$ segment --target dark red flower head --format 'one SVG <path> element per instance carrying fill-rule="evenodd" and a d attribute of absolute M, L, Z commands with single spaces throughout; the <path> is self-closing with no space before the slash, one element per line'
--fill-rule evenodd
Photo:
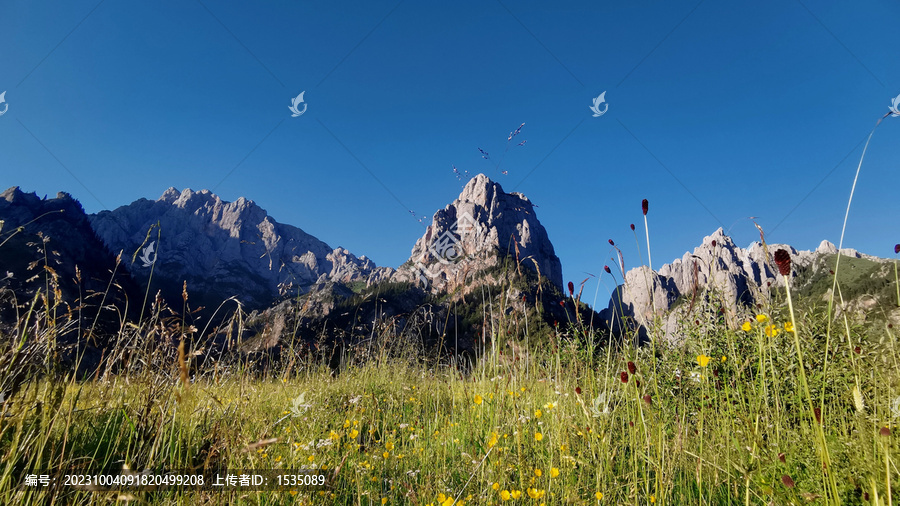
<path fill-rule="evenodd" d="M 652 399 L 650 395 L 648 394 L 643 397 L 643 401 L 648 405 L 652 405 Z"/>
<path fill-rule="evenodd" d="M 623 370 L 620 374 L 620 379 L 622 383 L 627 383 L 629 378 L 628 373 L 624 371 Z"/>
<path fill-rule="evenodd" d="M 609 267 L 607 266 L 609 265 L 605 265 L 604 268 L 605 271 L 609 274 L 611 274 L 611 271 Z"/>
<path fill-rule="evenodd" d="M 631 230 L 634 231 L 635 231 L 635 225 L 632 223 L 630 226 Z"/>
<path fill-rule="evenodd" d="M 790 488 L 794 488 L 795 484 L 794 480 L 788 475 L 786 474 L 782 476 L 781 480 L 785 487 Z"/>
<path fill-rule="evenodd" d="M 900 254 L 900 244 L 897 244 L 894 246 L 894 250 L 895 254 Z"/>
<path fill-rule="evenodd" d="M 890 437 L 891 433 L 891 430 L 887 427 L 882 427 L 879 432 L 880 436 L 886 437 Z"/>
<path fill-rule="evenodd" d="M 712 240 L 711 242 L 711 246 L 714 248 L 715 248 L 717 244 L 716 240 Z"/>
<path fill-rule="evenodd" d="M 576 387 L 575 390 L 576 394 L 581 395 L 582 391 L 583 390 L 579 387 Z"/>
<path fill-rule="evenodd" d="M 570 293 L 570 297 L 574 295 L 574 285 L 572 281 L 568 282 L 568 289 Z"/>
<path fill-rule="evenodd" d="M 647 199 L 643 199 L 642 202 L 642 207 L 643 215 L 645 215 L 646 216 L 648 211 L 649 203 Z"/>
<path fill-rule="evenodd" d="M 632 375 L 636 373 L 636 366 L 634 362 L 630 361 L 628 361 L 627 364 L 628 370 Z"/>
<path fill-rule="evenodd" d="M 791 259 L 790 255 L 785 249 L 780 249 L 775 252 L 774 257 L 775 262 L 778 267 L 779 271 L 782 276 L 789 276 L 791 273 Z"/>
<path fill-rule="evenodd" d="M 610 239 L 608 241 L 611 246 L 615 246 L 614 240 Z"/>

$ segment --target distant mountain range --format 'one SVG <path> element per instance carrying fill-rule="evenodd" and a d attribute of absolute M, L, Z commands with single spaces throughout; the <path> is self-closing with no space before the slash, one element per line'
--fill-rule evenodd
<path fill-rule="evenodd" d="M 177 190 L 171 187 L 156 201 L 141 199 L 111 211 L 103 211 L 88 218 L 97 234 L 112 251 L 125 251 L 130 272 L 144 286 L 153 279 L 166 295 L 180 297 L 183 283 L 187 281 L 188 292 L 205 305 L 215 305 L 234 295 L 249 309 L 269 307 L 281 294 L 305 292 L 318 283 L 332 282 L 369 284 L 389 277 L 394 270 L 378 267 L 364 256 L 358 257 L 342 248 L 333 248 L 297 227 L 278 223 L 251 200 L 240 198 L 234 202 L 226 202 L 208 191 Z M 152 247 L 152 254 L 144 261 L 130 261 L 133 255 Z"/>
<path fill-rule="evenodd" d="M 274 317 L 287 299 L 306 296 L 314 310 L 309 319 L 328 318 L 341 303 L 384 286 L 405 287 L 406 295 L 393 308 L 388 300 L 379 311 L 409 316 L 417 307 L 438 300 L 464 300 L 482 286 L 515 286 L 505 296 L 507 305 L 523 312 L 534 306 L 547 326 L 581 321 L 582 312 L 595 328 L 623 335 L 664 316 L 667 338 L 678 340 L 677 320 L 714 292 L 727 319 L 736 326 L 750 308 L 768 298 L 771 287 L 782 286 L 770 258 L 778 247 L 789 250 L 802 286 L 822 288 L 828 262 L 839 252 L 827 241 L 814 251 L 803 253 L 785 245 L 755 243 L 740 249 L 719 228 L 692 252 L 652 272 L 644 266 L 630 270 L 605 309 L 598 314 L 580 304 L 576 308 L 562 278 L 562 266 L 530 200 L 522 194 L 504 192 L 500 185 L 481 174 L 469 180 L 458 198 L 435 214 L 431 224 L 413 247 L 409 261 L 395 268 L 382 266 L 339 247 L 334 248 L 294 226 L 279 223 L 251 200 L 224 201 L 208 191 L 167 189 L 158 200 L 141 199 L 111 211 L 87 216 L 78 202 L 62 192 L 54 199 L 42 199 L 13 187 L 0 194 L 0 244 L 0 288 L 7 298 L 17 296 L 19 304 L 45 285 L 35 278 L 35 263 L 44 261 L 62 280 L 65 295 L 78 299 L 79 289 L 102 293 L 113 277 L 118 291 L 112 301 L 140 301 L 144 292 L 159 293 L 174 307 L 179 307 L 185 283 L 193 306 L 202 305 L 211 310 L 232 296 L 247 310 Z M 840 253 L 866 263 L 873 273 L 884 271 L 885 260 L 845 250 Z M 472 317 L 469 328 L 454 327 L 472 340 L 485 328 Z M 9 305 L 4 317 L 8 321 L 14 312 Z M 529 282 L 511 282 L 513 274 Z M 348 334 L 355 324 L 347 321 Z M 885 288 L 873 285 L 872 292 Z"/>

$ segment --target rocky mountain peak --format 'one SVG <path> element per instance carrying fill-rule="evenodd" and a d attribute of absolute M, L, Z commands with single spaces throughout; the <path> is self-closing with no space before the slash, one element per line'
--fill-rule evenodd
<path fill-rule="evenodd" d="M 56 280 L 65 301 L 82 303 L 85 311 L 98 312 L 97 301 L 88 294 L 109 292 L 108 302 L 124 300 L 138 295 L 137 285 L 119 265 L 114 254 L 110 252 L 94 232 L 80 203 L 65 192 L 58 192 L 55 198 L 38 197 L 35 193 L 26 193 L 13 186 L 0 194 L 0 244 L 0 263 L 4 275 L 0 281 L 0 322 L 16 318 L 14 299 L 7 299 L 12 292 L 21 300 L 30 300 L 39 290 L 46 290 L 46 276 L 52 276 Z"/>
<path fill-rule="evenodd" d="M 621 330 L 622 317 L 631 317 L 638 325 L 647 325 L 657 317 L 667 317 L 667 338 L 673 339 L 676 314 L 668 312 L 680 297 L 694 301 L 704 298 L 711 291 L 723 305 L 724 316 L 732 325 L 736 325 L 745 312 L 759 302 L 766 300 L 771 289 L 784 286 L 784 278 L 778 274 L 771 257 L 779 248 L 790 252 L 794 272 L 819 265 L 824 256 L 838 254 L 837 246 L 828 241 L 822 241 L 815 251 L 799 251 L 787 244 L 753 242 L 746 249 L 738 247 L 721 227 L 705 238 L 699 246 L 670 263 L 662 266 L 655 273 L 644 267 L 634 268 L 626 274 L 625 281 L 613 294 L 608 308 L 601 313 L 614 329 Z M 876 258 L 861 254 L 855 250 L 843 248 L 840 254 L 853 258 L 880 261 Z M 690 303 L 677 309 L 691 308 Z"/>
<path fill-rule="evenodd" d="M 561 290 L 563 289 L 561 264 L 546 231 L 537 218 L 533 204 L 523 194 L 503 192 L 502 186 L 480 173 L 467 183 L 457 199 L 443 209 L 436 212 L 424 235 L 415 244 L 410 259 L 394 276 L 394 280 L 417 281 L 430 286 L 434 290 L 444 290 L 465 284 L 469 275 L 497 265 L 502 257 L 509 255 L 531 269 L 535 268 Z"/>
<path fill-rule="evenodd" d="M 823 240 L 820 244 L 815 251 L 821 254 L 836 254 L 838 250 L 834 244 L 827 240 Z"/>
<path fill-rule="evenodd" d="M 210 191 L 168 188 L 157 201 L 142 199 L 112 211 L 103 211 L 91 217 L 92 224 L 100 237 L 114 250 L 125 250 L 130 255 L 135 252 L 147 251 L 148 243 L 154 241 L 151 255 L 142 255 L 147 260 L 134 262 L 130 267 L 137 278 L 148 282 L 153 266 L 153 279 L 157 279 L 172 292 L 179 293 L 182 282 L 187 280 L 189 291 L 201 293 L 210 305 L 236 295 L 248 307 L 263 307 L 273 302 L 280 294 L 306 290 L 323 281 L 364 282 L 389 276 L 394 271 L 376 267 L 369 259 L 361 259 L 340 248 L 335 249 L 296 227 L 279 223 L 252 201 L 242 197 L 233 202 L 225 201 Z"/>

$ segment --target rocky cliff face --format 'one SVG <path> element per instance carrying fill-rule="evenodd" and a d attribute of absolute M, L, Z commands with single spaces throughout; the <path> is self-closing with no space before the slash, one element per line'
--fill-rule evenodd
<path fill-rule="evenodd" d="M 61 291 L 62 299 L 68 302 L 81 301 L 88 307 L 92 305 L 83 299 L 94 293 L 104 293 L 108 288 L 113 292 L 106 302 L 113 302 L 121 296 L 137 294 L 137 287 L 123 266 L 117 266 L 116 258 L 95 234 L 81 205 L 67 193 L 61 192 L 54 198 L 40 198 L 35 193 L 26 194 L 17 187 L 13 187 L 0 194 L 0 261 L 0 288 L 5 288 L 16 295 L 20 304 L 24 304 L 40 289 L 46 289 L 46 276 L 55 276 Z M 90 300 L 96 300 L 95 306 L 100 303 L 99 297 L 90 296 Z M 111 280 L 120 286 L 110 285 Z"/>
<path fill-rule="evenodd" d="M 436 212 L 432 223 L 414 246 L 410 259 L 393 276 L 394 281 L 412 281 L 426 285 L 433 291 L 443 291 L 466 285 L 474 274 L 495 266 L 507 255 L 517 259 L 528 268 L 537 270 L 562 292 L 563 288 L 561 264 L 544 228 L 537 219 L 533 205 L 525 195 L 517 193 L 505 193 L 499 184 L 480 174 L 469 181 L 457 199 L 443 209 Z"/>
<path fill-rule="evenodd" d="M 837 254 L 838 250 L 831 242 L 823 241 L 815 251 L 799 251 L 787 244 L 768 244 L 765 248 L 761 242 L 754 242 L 746 249 L 738 247 L 720 228 L 712 234 L 704 238 L 702 244 L 681 258 L 663 266 L 655 273 L 644 266 L 630 270 L 625 277 L 625 281 L 614 293 L 609 305 L 601 314 L 616 332 L 622 332 L 622 318 L 628 316 L 637 325 L 647 325 L 657 317 L 665 317 L 665 331 L 668 339 L 677 340 L 677 313 L 667 313 L 680 298 L 684 304 L 681 309 L 691 308 L 692 304 L 711 296 L 721 303 L 726 320 L 733 326 L 737 326 L 749 309 L 768 300 L 770 289 L 784 286 L 784 279 L 779 275 L 771 259 L 775 251 L 783 248 L 791 254 L 793 272 L 824 269 L 822 261 L 826 256 Z M 840 253 L 850 258 L 877 261 L 881 260 L 846 248 Z M 817 273 L 805 273 L 809 277 Z"/>
<path fill-rule="evenodd" d="M 263 307 L 272 303 L 280 294 L 304 292 L 317 283 L 332 281 L 347 283 L 359 281 L 367 283 L 387 278 L 394 271 L 378 267 L 364 256 L 358 258 L 343 248 L 334 249 L 299 228 L 278 223 L 252 201 L 242 197 L 234 202 L 226 202 L 207 190 L 195 191 L 169 188 L 157 201 L 142 199 L 112 211 L 103 211 L 91 217 L 91 224 L 106 244 L 115 251 L 124 250 L 134 276 L 146 283 L 153 267 L 153 278 L 166 291 L 180 294 L 183 279 L 187 281 L 189 293 L 199 295 L 212 305 L 234 296 L 251 308 Z M 131 262 L 134 253 L 137 260 Z"/>
<path fill-rule="evenodd" d="M 54 198 L 42 198 L 14 187 L 0 193 L 0 340 L 17 334 L 11 329 L 27 320 L 27 326 L 37 332 L 49 326 L 48 318 L 53 318 L 53 327 L 56 337 L 52 349 L 41 338 L 38 345 L 30 346 L 25 350 L 42 350 L 30 358 L 41 364 L 47 353 L 62 357 L 63 363 L 78 363 L 78 374 L 93 372 L 99 364 L 103 348 L 113 342 L 120 323 L 119 317 L 133 318 L 137 316 L 134 301 L 139 300 L 142 294 L 137 284 L 112 253 L 95 234 L 81 205 L 67 193 L 61 192 Z M 6 367 L 25 367 L 33 364 L 25 360 Z"/>

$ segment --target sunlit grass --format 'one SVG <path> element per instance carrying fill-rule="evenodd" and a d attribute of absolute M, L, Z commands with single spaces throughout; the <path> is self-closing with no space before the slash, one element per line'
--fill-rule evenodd
<path fill-rule="evenodd" d="M 821 376 L 824 337 L 795 338 L 796 329 L 819 329 L 826 324 L 814 314 L 794 323 L 787 312 L 774 308 L 748 318 L 739 329 L 688 327 L 684 346 L 675 348 L 601 348 L 592 362 L 580 336 L 560 335 L 556 352 L 533 352 L 512 364 L 487 358 L 466 376 L 449 365 L 430 367 L 395 358 L 351 367 L 333 379 L 326 368 L 313 365 L 286 379 L 204 376 L 184 386 L 174 360 L 169 371 L 148 371 L 85 382 L 32 381 L 21 389 L 0 423 L 4 470 L 0 493 L 6 503 L 43 501 L 42 494 L 12 481 L 23 472 L 93 463 L 100 469 L 126 465 L 132 469 L 162 466 L 171 469 L 287 469 L 305 467 L 328 470 L 329 485 L 318 491 L 231 493 L 253 503 L 368 504 L 566 504 L 805 503 L 811 500 L 852 503 L 886 497 L 897 448 L 892 435 L 881 435 L 895 428 L 898 378 L 895 334 L 887 327 L 880 343 L 859 342 L 859 352 L 840 342 L 828 350 L 828 376 Z M 203 492 L 166 492 L 128 494 L 155 503 L 193 504 L 222 497 Z M 810 391 L 827 399 L 821 412 L 806 417 L 807 400 L 796 352 L 809 357 L 805 365 Z M 61 491 L 71 502 L 108 502 L 118 493 Z M 827 445 L 836 498 L 824 479 L 818 445 L 820 430 Z"/>

